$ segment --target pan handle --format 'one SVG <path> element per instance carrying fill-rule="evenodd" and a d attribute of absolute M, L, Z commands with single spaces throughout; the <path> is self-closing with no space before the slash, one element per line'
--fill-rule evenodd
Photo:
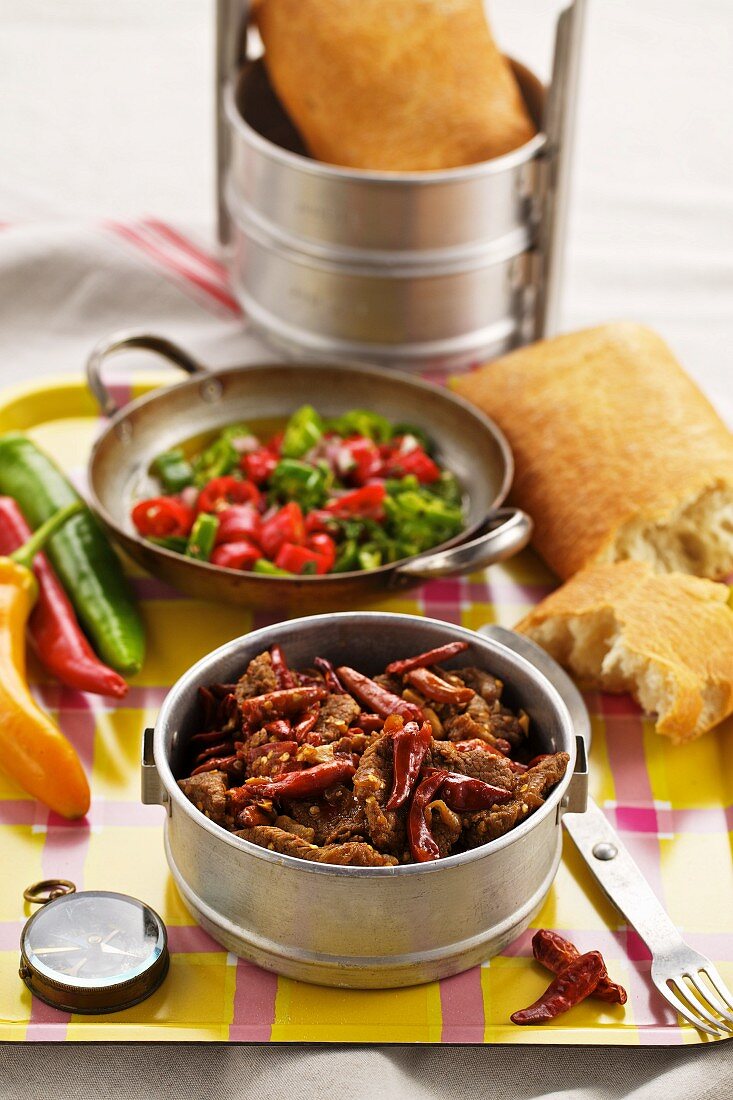
<path fill-rule="evenodd" d="M 495 511 L 484 521 L 478 535 L 469 541 L 443 551 L 421 555 L 396 568 L 392 576 L 397 584 L 401 578 L 417 578 L 428 580 L 445 576 L 467 574 L 511 557 L 527 545 L 532 535 L 533 523 L 529 515 L 516 508 L 503 508 Z"/>
<path fill-rule="evenodd" d="M 103 414 L 108 417 L 114 416 L 119 410 L 101 376 L 102 365 L 107 358 L 115 353 L 132 349 L 142 349 L 154 352 L 189 374 L 208 373 L 206 368 L 178 345 L 164 337 L 143 332 L 119 332 L 98 342 L 93 349 L 86 363 L 86 374 L 89 387 L 97 401 Z"/>

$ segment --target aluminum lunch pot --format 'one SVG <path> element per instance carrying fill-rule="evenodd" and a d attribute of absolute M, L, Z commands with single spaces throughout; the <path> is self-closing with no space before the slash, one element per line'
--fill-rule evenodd
<path fill-rule="evenodd" d="M 397 987 L 430 981 L 463 971 L 498 952 L 525 929 L 540 908 L 552 884 L 561 856 L 561 818 L 564 811 L 582 812 L 585 808 L 587 774 L 570 715 L 555 687 L 533 664 L 499 641 L 433 619 L 377 612 L 351 612 L 302 618 L 267 627 L 229 642 L 198 662 L 170 689 L 153 730 L 145 731 L 142 770 L 143 803 L 165 805 L 164 845 L 172 876 L 192 916 L 226 948 L 280 974 L 325 985 L 360 988 Z M 238 678 L 250 659 L 274 643 L 281 644 L 291 665 L 308 665 L 317 654 L 374 674 L 390 661 L 453 640 L 466 640 L 470 648 L 447 665 L 477 664 L 504 680 L 507 701 L 528 711 L 539 751 L 567 751 L 570 757 L 567 773 L 539 810 L 510 833 L 481 847 L 431 863 L 382 868 L 358 868 L 311 863 L 263 849 L 231 834 L 200 813 L 177 786 L 182 748 L 196 728 L 198 686 Z"/>
<path fill-rule="evenodd" d="M 497 426 L 470 405 L 442 388 L 387 370 L 347 364 L 331 365 L 288 363 L 248 364 L 210 373 L 182 349 L 160 337 L 143 334 L 119 334 L 98 344 L 87 362 L 89 384 L 109 422 L 92 450 L 88 470 L 90 506 L 121 547 L 149 572 L 194 597 L 240 603 L 249 606 L 323 610 L 329 607 L 345 606 L 436 577 L 472 572 L 516 553 L 529 542 L 532 520 L 520 510 L 501 507 L 511 484 L 514 466 L 509 446 Z M 156 455 L 202 433 L 213 431 L 241 419 L 284 418 L 303 403 L 314 403 L 325 416 L 335 416 L 352 407 L 375 408 L 394 421 L 415 420 L 435 439 L 439 457 L 467 490 L 467 527 L 459 536 L 423 554 L 367 571 L 289 578 L 248 573 L 199 562 L 151 544 L 137 534 L 129 518 L 132 502 L 158 492 L 148 472 Z M 131 347 L 152 350 L 192 375 L 191 379 L 137 399 L 118 411 L 101 378 L 100 368 L 108 355 Z"/>

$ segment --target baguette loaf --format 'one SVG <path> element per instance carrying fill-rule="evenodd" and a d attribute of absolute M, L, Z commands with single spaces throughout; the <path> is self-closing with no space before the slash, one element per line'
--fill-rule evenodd
<path fill-rule="evenodd" d="M 270 81 L 313 157 L 337 165 L 385 171 L 416 171 L 442 169 L 487 160 L 525 144 L 536 133 L 510 66 L 493 41 L 481 0 L 260 0 L 256 10 Z"/>
<path fill-rule="evenodd" d="M 523 348 L 454 381 L 454 388 L 492 417 L 505 432 L 514 451 L 516 472 L 512 495 L 515 502 L 535 518 L 535 546 L 558 576 L 567 577 L 593 562 L 633 559 L 649 561 L 657 571 L 679 571 L 718 579 L 733 571 L 733 436 L 657 334 L 638 324 L 618 323 L 560 336 Z"/>
<path fill-rule="evenodd" d="M 627 562 L 597 565 L 581 571 L 538 605 L 515 627 L 537 642 L 587 686 L 615 693 L 630 692 L 646 712 L 657 714 L 656 731 L 677 743 L 694 739 L 733 713 L 733 619 L 728 586 L 678 573 L 656 574 L 646 562 Z"/>

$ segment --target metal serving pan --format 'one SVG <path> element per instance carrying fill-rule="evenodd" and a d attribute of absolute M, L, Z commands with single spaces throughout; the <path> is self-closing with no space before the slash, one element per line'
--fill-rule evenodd
<path fill-rule="evenodd" d="M 435 619 L 375 612 L 354 612 L 301 618 L 259 630 L 224 645 L 198 662 L 174 685 L 163 704 L 154 731 L 146 731 L 142 769 L 143 803 L 165 805 L 164 845 L 171 872 L 186 905 L 203 927 L 228 949 L 287 976 L 326 985 L 361 988 L 379 988 L 417 984 L 460 972 L 499 952 L 528 925 L 541 906 L 556 874 L 561 854 L 561 819 L 564 811 L 584 812 L 587 780 L 582 741 L 576 754 L 576 734 L 567 708 L 552 684 L 536 667 L 502 643 Z M 281 644 L 291 665 L 309 665 L 316 653 L 374 674 L 390 661 L 453 640 L 465 640 L 470 648 L 447 665 L 477 664 L 503 679 L 507 701 L 528 711 L 539 751 L 566 751 L 570 757 L 567 773 L 540 809 L 512 832 L 482 847 L 431 863 L 382 868 L 359 868 L 310 863 L 258 847 L 224 830 L 198 811 L 177 787 L 182 747 L 195 730 L 198 686 L 237 678 L 251 658 L 273 644 Z"/>
<path fill-rule="evenodd" d="M 344 606 L 435 577 L 472 572 L 514 554 L 528 543 L 532 529 L 531 519 L 518 509 L 501 508 L 514 475 L 510 447 L 496 425 L 467 403 L 439 387 L 387 370 L 347 364 L 248 364 L 210 373 L 184 350 L 161 337 L 141 333 L 116 335 L 98 344 L 87 363 L 88 382 L 109 422 L 90 453 L 88 476 L 91 508 L 122 548 L 149 572 L 194 597 L 240 603 L 254 607 L 296 607 L 300 610 Z M 439 456 L 466 489 L 467 528 L 460 535 L 426 553 L 371 570 L 291 579 L 243 572 L 196 561 L 155 546 L 138 536 L 129 517 L 132 501 L 155 492 L 147 474 L 155 455 L 195 436 L 240 420 L 285 417 L 303 403 L 315 403 L 325 416 L 336 416 L 351 407 L 375 408 L 394 421 L 414 420 L 434 438 Z M 103 382 L 100 369 L 109 354 L 132 348 L 152 350 L 193 376 L 188 380 L 145 396 L 118 410 Z"/>

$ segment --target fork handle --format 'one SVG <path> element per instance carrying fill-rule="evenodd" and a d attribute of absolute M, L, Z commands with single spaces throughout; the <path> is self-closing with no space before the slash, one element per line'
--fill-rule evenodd
<path fill-rule="evenodd" d="M 681 942 L 680 934 L 618 834 L 595 801 L 589 796 L 585 813 L 564 813 L 562 822 L 588 867 L 606 894 L 654 954 L 670 949 Z"/>

